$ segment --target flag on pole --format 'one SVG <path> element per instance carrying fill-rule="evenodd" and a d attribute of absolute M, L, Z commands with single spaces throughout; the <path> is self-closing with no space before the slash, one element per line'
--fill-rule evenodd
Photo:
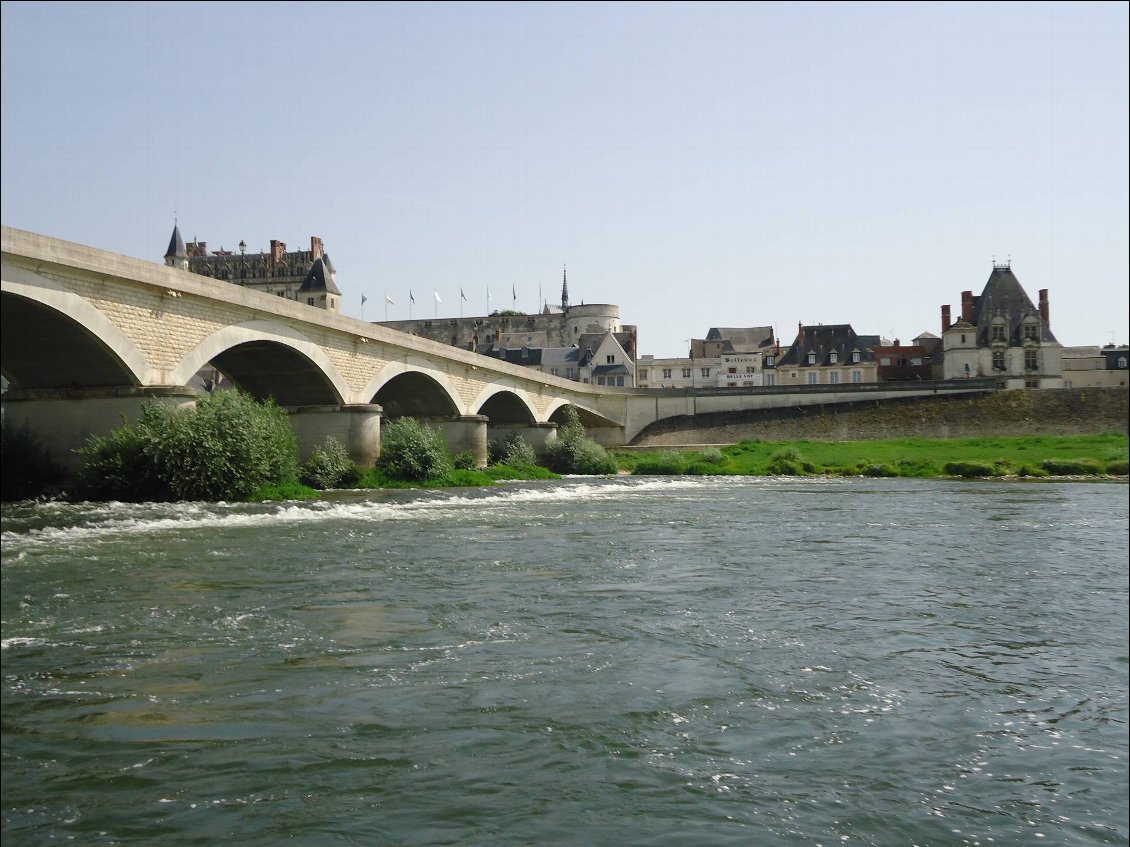
<path fill-rule="evenodd" d="M 395 304 L 391 297 L 386 294 L 385 296 L 385 300 L 386 304 L 391 305 L 395 305 Z"/>
<path fill-rule="evenodd" d="M 410 303 L 414 303 L 415 301 L 414 294 L 410 289 Z"/>
<path fill-rule="evenodd" d="M 441 297 L 440 296 L 438 292 L 438 290 L 434 290 L 434 296 L 436 303 L 442 303 Z"/>
<path fill-rule="evenodd" d="M 361 304 L 363 305 L 367 302 L 367 298 L 366 295 L 362 294 L 361 297 Z"/>
<path fill-rule="evenodd" d="M 460 295 L 461 301 L 467 301 L 467 299 L 462 288 L 460 290 Z"/>

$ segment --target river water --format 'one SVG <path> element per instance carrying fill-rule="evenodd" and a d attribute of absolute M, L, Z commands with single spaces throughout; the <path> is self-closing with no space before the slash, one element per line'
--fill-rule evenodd
<path fill-rule="evenodd" d="M 1086 845 L 1128 843 L 1128 500 L 1126 486 L 1109 484 L 816 479 L 622 478 L 505 485 L 479 491 L 351 493 L 313 504 L 50 505 L 4 508 L 2 541 L 3 844 L 306 845 Z"/>

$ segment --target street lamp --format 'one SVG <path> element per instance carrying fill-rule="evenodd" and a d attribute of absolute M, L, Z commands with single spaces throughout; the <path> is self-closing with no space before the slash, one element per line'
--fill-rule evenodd
<path fill-rule="evenodd" d="M 241 254 L 241 285 L 246 285 L 246 278 L 245 255 L 247 245 L 242 238 L 238 246 Z"/>

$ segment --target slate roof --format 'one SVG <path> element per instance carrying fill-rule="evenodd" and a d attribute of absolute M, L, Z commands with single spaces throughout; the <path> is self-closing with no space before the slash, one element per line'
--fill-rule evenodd
<path fill-rule="evenodd" d="M 1000 315 L 1006 319 L 1009 330 L 1008 342 L 1010 346 L 1019 346 L 1023 344 L 1022 327 L 1024 316 L 1035 315 L 1041 324 L 1041 341 L 1046 342 L 1057 342 L 1048 325 L 1040 316 L 1039 312 L 1008 265 L 995 265 L 993 270 L 980 296 L 974 298 L 974 307 L 971 322 L 977 327 L 978 346 L 990 346 L 990 327 L 994 317 Z"/>
<path fill-rule="evenodd" d="M 808 353 L 815 353 L 815 361 L 812 366 L 826 366 L 831 364 L 830 357 L 833 352 L 838 354 L 838 364 L 842 365 L 851 364 L 851 353 L 860 352 L 860 362 L 870 362 L 875 360 L 870 348 L 879 344 L 879 336 L 858 336 L 849 323 L 841 325 L 826 325 L 802 326 L 795 340 L 788 350 L 776 363 L 777 368 L 789 366 L 796 367 L 809 367 Z"/>
<path fill-rule="evenodd" d="M 176 257 L 177 258 L 187 258 L 187 250 L 178 226 L 174 224 L 174 229 L 166 252 L 164 258 Z"/>
<path fill-rule="evenodd" d="M 327 255 L 314 261 L 303 282 L 299 289 L 299 293 L 320 292 L 324 291 L 329 294 L 340 296 L 340 292 L 333 280 L 331 272 L 332 266 Z"/>
<path fill-rule="evenodd" d="M 726 352 L 735 352 L 742 353 L 759 351 L 774 344 L 774 331 L 772 326 L 739 328 L 713 327 L 707 332 L 706 341 L 727 341 Z"/>

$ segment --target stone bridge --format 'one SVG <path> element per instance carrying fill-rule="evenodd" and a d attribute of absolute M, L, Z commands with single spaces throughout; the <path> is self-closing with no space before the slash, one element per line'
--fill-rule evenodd
<path fill-rule="evenodd" d="M 142 403 L 155 398 L 186 405 L 200 394 L 193 377 L 209 364 L 237 386 L 260 398 L 272 397 L 289 411 L 304 455 L 330 435 L 339 438 L 359 465 L 371 464 L 379 453 L 380 420 L 412 415 L 440 428 L 454 451 L 469 450 L 485 462 L 488 442 L 520 433 L 538 450 L 554 437 L 563 406 L 576 406 L 590 436 L 606 446 L 626 445 L 648 425 L 664 417 L 751 408 L 853 402 L 895 396 L 990 389 L 981 383 L 807 387 L 783 389 L 668 391 L 584 385 L 200 275 L 8 227 L 2 227 L 1 368 L 10 385 L 4 412 L 16 424 L 28 423 L 58 460 L 73 471 L 79 463 L 74 448 L 136 416 Z"/>

